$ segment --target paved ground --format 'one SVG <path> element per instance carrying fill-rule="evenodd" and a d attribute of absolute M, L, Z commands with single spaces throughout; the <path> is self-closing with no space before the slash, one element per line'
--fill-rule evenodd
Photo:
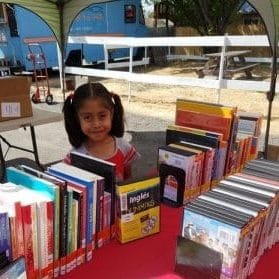
<path fill-rule="evenodd" d="M 140 109 L 143 111 L 147 110 L 147 114 L 142 114 L 134 109 L 138 99 L 135 99 L 134 103 L 127 105 L 127 95 L 123 97 L 126 111 L 126 117 L 129 121 L 128 126 L 128 132 L 126 136 L 136 147 L 141 154 L 141 158 L 135 165 L 135 170 L 138 176 L 148 174 L 150 170 L 156 168 L 157 147 L 164 144 L 164 132 L 167 125 L 173 120 L 173 115 L 167 115 L 163 109 L 161 113 L 156 113 L 156 115 L 148 116 L 148 109 L 151 111 L 160 107 L 160 102 L 155 104 L 144 103 Z M 61 160 L 70 149 L 70 147 L 64 127 L 63 121 L 39 126 L 35 127 L 40 160 L 43 165 L 53 162 Z M 20 129 L 18 130 L 1 133 L 1 135 L 8 139 L 11 144 L 18 145 L 27 148 L 31 148 L 31 139 L 29 135 L 29 130 Z M 63 99 L 61 93 L 55 95 L 54 104 L 50 105 L 44 103 L 32 104 L 34 107 L 57 112 L 62 112 Z M 16 164 L 22 160 L 22 158 L 33 160 L 33 155 L 25 152 L 14 149 L 10 149 L 6 156 L 6 160 L 11 161 L 12 164 Z M 279 134 L 271 134 L 269 140 L 270 144 L 279 146 Z M 261 148 L 263 151 L 264 138 L 264 133 L 261 138 Z M 279 159 L 279 155 L 276 151 L 272 150 L 273 154 Z M 7 146 L 3 145 L 4 152 L 7 152 Z M 21 160 L 14 160 L 20 158 Z"/>

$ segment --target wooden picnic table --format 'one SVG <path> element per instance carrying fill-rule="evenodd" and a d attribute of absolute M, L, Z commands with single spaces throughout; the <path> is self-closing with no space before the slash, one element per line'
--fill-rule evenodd
<path fill-rule="evenodd" d="M 228 51 L 224 53 L 224 61 L 223 76 L 230 78 L 236 73 L 241 72 L 245 73 L 247 78 L 252 78 L 252 74 L 251 72 L 259 63 L 247 64 L 245 59 L 245 55 L 251 52 L 251 50 L 239 50 L 237 51 Z M 197 72 L 200 78 L 206 75 L 218 75 L 220 67 L 220 63 L 222 52 L 218 52 L 216 53 L 210 53 L 205 55 L 208 59 L 204 66 L 198 69 Z"/>

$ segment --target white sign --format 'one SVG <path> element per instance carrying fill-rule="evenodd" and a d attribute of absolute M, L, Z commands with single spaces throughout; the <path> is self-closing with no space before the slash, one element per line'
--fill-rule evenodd
<path fill-rule="evenodd" d="M 18 102 L 12 102 L 8 103 L 5 102 L 1 103 L 1 117 L 20 117 L 21 115 L 20 107 L 20 103 Z"/>

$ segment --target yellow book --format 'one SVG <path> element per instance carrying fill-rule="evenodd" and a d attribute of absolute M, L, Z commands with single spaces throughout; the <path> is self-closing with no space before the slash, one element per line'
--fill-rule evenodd
<path fill-rule="evenodd" d="M 158 233 L 160 229 L 160 188 L 159 179 L 157 176 L 156 178 L 148 179 L 124 185 L 118 185 L 116 188 L 116 198 L 117 206 L 116 227 L 117 237 L 120 242 L 124 243 Z"/>
<path fill-rule="evenodd" d="M 236 107 L 233 107 L 227 106 L 211 103 L 195 101 L 182 99 L 177 99 L 176 104 L 176 110 L 185 110 L 198 112 L 202 112 L 208 114 L 225 117 L 226 118 L 231 118 L 234 112 L 236 112 Z"/>

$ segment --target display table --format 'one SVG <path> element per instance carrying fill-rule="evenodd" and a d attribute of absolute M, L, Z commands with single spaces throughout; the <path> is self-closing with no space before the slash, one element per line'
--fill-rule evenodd
<path fill-rule="evenodd" d="M 180 229 L 182 217 L 182 208 L 172 208 L 162 205 L 161 210 L 161 232 L 155 235 L 126 244 L 119 244 L 116 240 L 97 250 L 93 254 L 93 258 L 92 262 L 84 264 L 74 270 L 68 274 L 58 278 L 65 279 L 97 278 L 100 279 L 179 279 L 183 278 L 190 279 L 192 278 L 182 277 L 174 272 L 176 236 L 180 233 Z M 248 279 L 275 278 L 279 277 L 277 268 L 279 255 L 279 243 L 272 250 L 266 251 L 260 260 L 253 275 Z"/>
<path fill-rule="evenodd" d="M 44 110 L 33 108 L 33 116 L 29 117 L 16 119 L 0 122 L 0 147 L 1 177 L 1 181 L 3 181 L 5 176 L 6 163 L 3 152 L 1 142 L 3 142 L 7 144 L 9 148 L 13 148 L 21 150 L 27 152 L 33 153 L 37 166 L 41 168 L 41 164 L 40 164 L 36 139 L 35 131 L 34 127 L 40 125 L 46 124 L 54 122 L 61 121 L 63 117 L 62 113 L 52 112 Z M 13 145 L 8 142 L 1 134 L 2 132 L 15 130 L 20 128 L 30 128 L 31 137 L 32 143 L 32 149 L 28 149 Z"/>

